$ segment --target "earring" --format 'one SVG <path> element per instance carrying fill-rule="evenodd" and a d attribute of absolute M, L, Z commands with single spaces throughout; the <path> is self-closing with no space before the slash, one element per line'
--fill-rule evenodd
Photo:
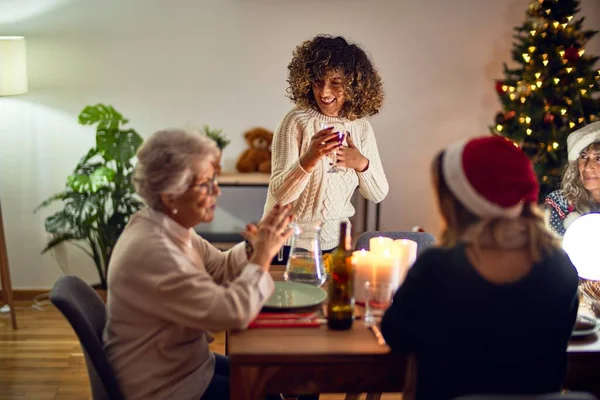
<path fill-rule="evenodd" d="M 175 215 L 179 212 L 178 211 L 176 208 L 172 210 L 172 214 Z"/>

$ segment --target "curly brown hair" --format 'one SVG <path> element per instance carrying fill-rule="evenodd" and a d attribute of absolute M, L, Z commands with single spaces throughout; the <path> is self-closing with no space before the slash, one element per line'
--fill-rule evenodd
<path fill-rule="evenodd" d="M 384 96 L 382 81 L 377 71 L 365 52 L 355 44 L 350 44 L 341 36 L 334 37 L 327 35 L 317 35 L 314 39 L 305 41 L 294 49 L 292 60 L 288 66 L 289 74 L 287 81 L 289 85 L 287 89 L 288 97 L 298 106 L 302 108 L 311 108 L 320 112 L 312 90 L 313 83 L 324 78 L 332 71 L 341 73 L 344 79 L 344 95 L 345 99 L 340 115 L 351 120 L 377 114 L 383 103 Z"/>

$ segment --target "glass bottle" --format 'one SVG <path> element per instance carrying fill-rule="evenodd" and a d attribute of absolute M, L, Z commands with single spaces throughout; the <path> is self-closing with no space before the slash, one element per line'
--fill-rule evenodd
<path fill-rule="evenodd" d="M 352 263 L 351 235 L 349 231 L 349 224 L 342 221 L 340 231 L 340 240 L 339 244 L 332 253 L 333 262 L 329 287 L 329 294 L 327 308 L 327 316 L 328 328 L 336 330 L 346 330 L 351 328 L 354 320 L 354 307 L 355 303 L 354 294 L 354 271 Z"/>

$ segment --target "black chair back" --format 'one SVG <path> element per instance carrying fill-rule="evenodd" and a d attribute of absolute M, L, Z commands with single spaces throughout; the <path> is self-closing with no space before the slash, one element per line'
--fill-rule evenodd
<path fill-rule="evenodd" d="M 109 363 L 103 348 L 102 334 L 106 321 L 106 306 L 96 291 L 89 285 L 76 276 L 62 276 L 55 283 L 50 294 L 50 300 L 56 306 L 69 322 L 77 335 L 82 347 L 85 357 L 92 393 L 93 400 L 124 400 L 123 396 L 112 368 Z"/>
<path fill-rule="evenodd" d="M 417 253 L 418 255 L 435 244 L 436 238 L 429 233 L 423 232 L 414 232 L 392 231 L 374 231 L 370 232 L 365 232 L 360 235 L 358 239 L 355 247 L 357 250 L 362 249 L 369 250 L 369 241 L 371 238 L 380 236 L 387 237 L 394 239 L 407 239 L 415 241 L 417 244 Z"/>

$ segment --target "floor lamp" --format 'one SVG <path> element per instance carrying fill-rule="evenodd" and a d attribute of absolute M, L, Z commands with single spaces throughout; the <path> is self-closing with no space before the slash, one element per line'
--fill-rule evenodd
<path fill-rule="evenodd" d="M 22 94 L 27 92 L 28 88 L 27 73 L 26 50 L 25 40 L 23 37 L 15 36 L 6 37 L 0 36 L 0 96 L 9 96 Z M 11 322 L 13 329 L 17 329 L 17 325 L 16 318 L 8 258 L 8 253 L 6 243 L 6 237 L 2 212 L 1 199 L 0 201 L 0 279 L 5 302 L 9 306 L 11 317 Z"/>

